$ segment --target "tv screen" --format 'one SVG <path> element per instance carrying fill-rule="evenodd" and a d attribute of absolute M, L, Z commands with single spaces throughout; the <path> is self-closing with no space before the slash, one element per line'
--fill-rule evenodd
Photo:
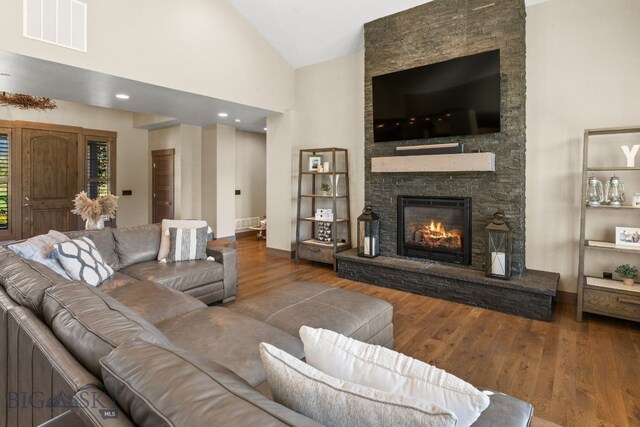
<path fill-rule="evenodd" d="M 372 78 L 374 142 L 409 140 L 451 136 L 484 134 L 500 132 L 500 66 L 499 49 L 482 53 L 374 77 Z"/>

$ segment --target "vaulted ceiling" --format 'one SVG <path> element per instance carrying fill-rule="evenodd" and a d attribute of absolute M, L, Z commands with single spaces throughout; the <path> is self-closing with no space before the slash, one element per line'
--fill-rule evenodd
<path fill-rule="evenodd" d="M 166 116 L 175 119 L 170 123 L 182 123 L 203 126 L 216 123 L 229 123 L 235 118 L 242 118 L 241 122 L 231 124 L 241 129 L 263 133 L 267 117 L 274 112 L 190 93 L 183 92 L 51 62 L 0 51 L 0 90 L 38 95 L 91 105 Z M 228 0 L 268 42 L 296 69 L 360 51 L 364 48 L 364 23 L 422 4 L 430 0 Z M 122 91 L 136 93 L 136 97 L 124 103 L 114 98 L 113 94 Z M 525 0 L 528 7 L 548 0 Z M 219 110 L 229 114 L 224 120 L 218 117 Z M 472 0 L 480 3 L 484 2 L 488 4 L 498 0 Z M 20 76 L 19 80 L 8 76 Z"/>
<path fill-rule="evenodd" d="M 273 1 L 254 0 L 229 0 L 235 7 L 280 53 L 295 69 L 360 51 L 364 46 L 363 24 L 373 20 L 405 10 L 432 1 L 428 0 L 280 0 Z M 549 0 L 525 0 L 527 7 Z M 496 0 L 485 0 L 488 5 Z M 475 0 L 478 4 L 482 4 L 482 0 Z"/>

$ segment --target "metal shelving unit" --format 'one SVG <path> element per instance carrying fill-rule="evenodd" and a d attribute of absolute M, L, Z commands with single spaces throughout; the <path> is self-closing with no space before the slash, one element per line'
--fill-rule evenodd
<path fill-rule="evenodd" d="M 628 212 L 634 210 L 640 214 L 640 209 L 629 206 L 588 206 L 586 202 L 587 192 L 585 184 L 591 173 L 596 172 L 611 172 L 640 171 L 640 167 L 617 167 L 613 166 L 595 167 L 590 167 L 588 155 L 590 137 L 611 135 L 640 133 L 640 127 L 626 127 L 622 128 L 588 129 L 584 132 L 583 150 L 582 199 L 578 275 L 578 303 L 576 317 L 576 321 L 582 321 L 583 313 L 588 312 L 631 320 L 640 321 L 640 286 L 624 286 L 621 281 L 594 277 L 585 274 L 585 250 L 593 250 L 636 254 L 640 254 L 640 249 L 626 246 L 619 246 L 612 242 L 586 239 L 588 216 L 588 212 L 605 209 L 620 210 Z"/>
<path fill-rule="evenodd" d="M 295 260 L 304 259 L 332 264 L 335 271 L 336 265 L 335 254 L 351 248 L 348 159 L 348 153 L 347 149 L 331 147 L 332 148 L 308 149 L 300 149 L 298 185 L 296 233 L 296 249 Z M 305 166 L 310 157 L 316 155 L 328 155 L 332 171 L 328 172 L 309 171 Z M 318 227 L 319 223 L 331 223 L 331 241 L 327 242 L 317 239 Z M 316 208 L 325 207 L 328 201 L 333 213 L 333 221 L 315 218 Z M 329 181 L 331 185 L 331 195 L 319 194 L 320 185 Z M 344 194 L 339 195 L 337 186 L 339 179 L 343 179 L 345 189 Z"/>

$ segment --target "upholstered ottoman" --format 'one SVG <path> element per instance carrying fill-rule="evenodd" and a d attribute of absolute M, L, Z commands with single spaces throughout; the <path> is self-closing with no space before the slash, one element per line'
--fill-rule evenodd
<path fill-rule="evenodd" d="M 328 329 L 364 342 L 393 348 L 393 326 L 392 321 L 393 307 L 390 303 L 374 297 L 344 289 L 313 282 L 300 281 L 268 291 L 253 298 L 239 300 L 228 308 L 244 314 L 279 328 L 297 337 L 300 327 L 305 325 L 310 327 Z"/>

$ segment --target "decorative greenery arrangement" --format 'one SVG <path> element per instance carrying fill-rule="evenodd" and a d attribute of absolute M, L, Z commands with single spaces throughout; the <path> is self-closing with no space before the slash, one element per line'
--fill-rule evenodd
<path fill-rule="evenodd" d="M 74 199 L 74 208 L 71 212 L 75 214 L 80 215 L 83 220 L 88 220 L 95 222 L 99 220 L 102 215 L 106 215 L 113 219 L 115 216 L 117 208 L 117 201 L 118 197 L 111 194 L 104 196 L 94 200 L 90 199 L 85 191 L 81 191 Z"/>
<path fill-rule="evenodd" d="M 625 278 L 632 279 L 636 279 L 638 278 L 638 274 L 639 272 L 637 267 L 636 266 L 632 266 L 628 264 L 623 264 L 616 267 L 615 271 L 620 277 Z"/>
<path fill-rule="evenodd" d="M 49 98 L 43 97 L 37 97 L 29 95 L 0 92 L 0 105 L 14 107 L 26 110 L 32 109 L 37 110 L 47 110 L 56 109 L 57 107 L 56 103 Z"/>
<path fill-rule="evenodd" d="M 331 188 L 329 184 L 328 183 L 325 183 L 321 184 L 321 191 L 325 192 L 329 192 Z"/>

